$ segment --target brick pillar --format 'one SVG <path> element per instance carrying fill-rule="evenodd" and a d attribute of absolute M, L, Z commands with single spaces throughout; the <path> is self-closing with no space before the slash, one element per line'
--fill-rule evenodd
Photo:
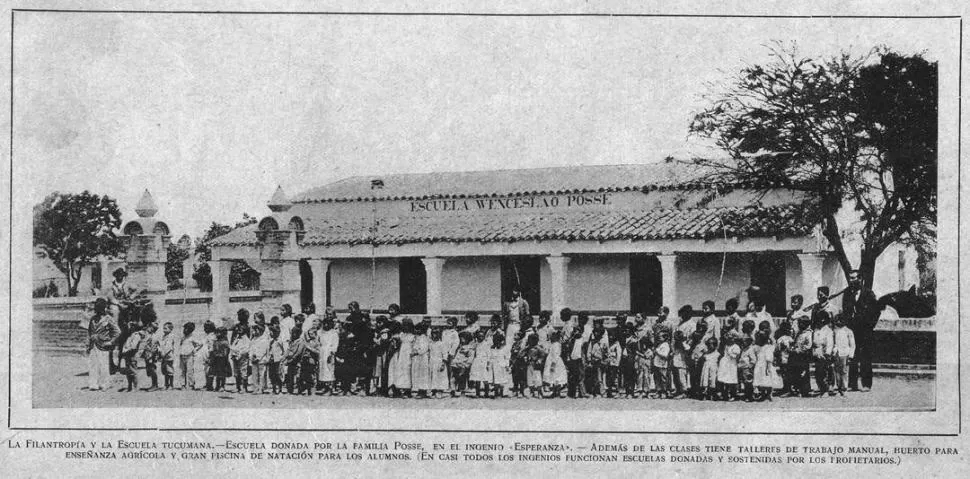
<path fill-rule="evenodd" d="M 299 267 L 299 259 L 294 256 L 295 241 L 293 232 L 284 230 L 266 231 L 261 253 L 260 272 L 260 287 L 264 298 L 263 302 L 265 307 L 272 309 L 282 304 L 290 304 L 297 313 L 300 309 L 300 299 L 301 281 Z"/>

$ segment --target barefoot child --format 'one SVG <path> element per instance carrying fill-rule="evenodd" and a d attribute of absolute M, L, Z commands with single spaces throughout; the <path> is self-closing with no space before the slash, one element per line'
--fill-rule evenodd
<path fill-rule="evenodd" d="M 179 385 L 176 389 L 196 389 L 195 378 L 195 370 L 194 365 L 196 352 L 200 350 L 203 346 L 202 342 L 194 336 L 195 324 L 191 322 L 187 322 L 183 327 L 183 335 L 179 347 Z"/>
<path fill-rule="evenodd" d="M 546 356 L 543 372 L 543 381 L 548 384 L 551 390 L 550 398 L 559 398 L 563 387 L 567 384 L 568 378 L 565 363 L 562 357 L 562 331 L 556 330 L 549 334 L 549 350 Z"/>
<path fill-rule="evenodd" d="M 229 360 L 230 348 L 228 338 L 227 330 L 223 328 L 219 328 L 216 332 L 216 339 L 210 352 L 210 361 L 211 371 L 214 378 L 214 391 L 225 391 L 226 378 L 231 376 L 231 366 Z"/>
<path fill-rule="evenodd" d="M 670 359 L 672 354 L 672 350 L 669 339 L 670 333 L 666 330 L 660 330 L 657 335 L 658 341 L 654 349 L 653 362 L 652 368 L 655 387 L 658 397 L 663 398 L 669 398 L 669 390 L 668 379 Z"/>
<path fill-rule="evenodd" d="M 527 335 L 526 351 L 527 367 L 527 378 L 526 383 L 529 390 L 530 397 L 534 399 L 541 398 L 543 382 L 542 375 L 544 365 L 546 357 L 546 353 L 543 349 L 539 347 L 539 336 L 536 334 Z"/>
<path fill-rule="evenodd" d="M 161 358 L 162 372 L 164 379 L 164 385 L 165 389 L 170 389 L 174 387 L 174 367 L 175 345 L 175 335 L 173 334 L 174 326 L 172 322 L 166 322 L 163 326 L 163 334 L 159 342 L 159 354 Z"/>
<path fill-rule="evenodd" d="M 429 368 L 431 377 L 430 380 L 430 386 L 431 396 L 435 399 L 439 399 L 449 388 L 449 378 L 447 364 L 450 354 L 450 345 L 443 340 L 443 332 L 439 329 L 431 330 Z"/>
<path fill-rule="evenodd" d="M 284 343 L 280 338 L 281 331 L 278 324 L 272 324 L 269 328 L 270 333 L 269 360 L 267 364 L 267 373 L 271 386 L 273 394 L 282 394 L 281 366 L 285 356 L 285 351 Z"/>
<path fill-rule="evenodd" d="M 494 332 L 492 339 L 492 346 L 488 353 L 488 364 L 489 380 L 488 384 L 494 388 L 494 398 L 504 397 L 504 390 L 511 385 L 511 352 L 505 341 L 505 335 L 500 332 Z"/>
<path fill-rule="evenodd" d="M 127 383 L 127 388 L 121 388 L 118 392 L 131 392 L 138 389 L 137 373 L 138 365 L 138 354 L 141 348 L 141 344 L 146 334 L 141 330 L 136 322 L 132 322 L 129 331 L 129 336 L 126 340 L 121 350 L 120 359 L 123 365 L 121 372 L 125 375 Z"/>
<path fill-rule="evenodd" d="M 770 343 L 769 338 L 770 332 L 767 330 L 759 330 L 756 334 L 756 357 L 754 367 L 754 371 L 753 386 L 758 389 L 759 400 L 772 400 L 773 388 L 778 379 L 774 364 L 775 352 L 774 345 Z"/>
<path fill-rule="evenodd" d="M 476 352 L 470 370 L 469 380 L 475 383 L 476 393 L 476 397 L 480 397 L 484 391 L 486 398 L 488 395 L 490 386 L 489 383 L 490 379 L 488 366 L 489 358 L 489 352 L 492 346 L 491 342 L 487 341 L 487 329 L 478 329 L 476 333 Z"/>
<path fill-rule="evenodd" d="M 735 342 L 735 334 L 728 333 L 724 335 L 724 350 L 719 362 L 717 370 L 717 379 L 718 387 L 722 400 L 729 401 L 736 401 L 738 378 L 738 359 L 741 354 L 741 349 Z"/>
<path fill-rule="evenodd" d="M 475 357 L 477 344 L 474 340 L 474 336 L 471 332 L 463 330 L 459 334 L 459 345 L 451 362 L 451 368 L 454 390 L 454 395 L 465 395 L 468 389 L 469 377 L 469 373 Z"/>
<path fill-rule="evenodd" d="M 718 342 L 717 338 L 712 336 L 708 338 L 705 344 L 705 349 L 706 353 L 701 361 L 700 387 L 704 390 L 701 398 L 709 400 L 716 398 L 716 394 L 719 359 L 720 355 L 718 351 Z"/>

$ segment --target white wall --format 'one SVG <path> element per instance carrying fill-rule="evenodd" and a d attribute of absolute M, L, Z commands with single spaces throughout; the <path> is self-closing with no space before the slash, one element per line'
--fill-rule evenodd
<path fill-rule="evenodd" d="M 331 278 L 331 304 L 338 309 L 345 309 L 350 301 L 358 301 L 362 309 L 367 310 L 372 307 L 371 292 L 372 279 L 371 274 L 371 261 L 363 259 L 339 259 L 332 262 L 330 266 Z M 385 309 L 390 303 L 400 303 L 399 272 L 398 259 L 377 259 L 376 264 L 376 279 L 374 291 L 373 306 L 377 309 Z"/>
<path fill-rule="evenodd" d="M 567 306 L 575 310 L 628 310 L 630 306 L 630 287 L 629 258 L 625 255 L 599 255 L 593 256 L 580 255 L 572 257 L 568 265 L 566 299 Z M 545 306 L 551 306 L 551 290 L 548 296 L 543 296 L 543 301 L 549 303 Z"/>
<path fill-rule="evenodd" d="M 722 254 L 682 254 L 678 259 L 677 298 L 679 305 L 668 305 L 673 313 L 682 305 L 689 304 L 695 309 L 700 309 L 703 301 L 712 300 L 716 302 L 718 309 L 722 309 L 726 299 L 737 295 L 740 290 L 750 286 L 750 267 L 751 255 L 746 253 L 727 253 L 723 281 L 721 277 Z M 718 293 L 719 279 L 722 283 Z"/>
<path fill-rule="evenodd" d="M 446 311 L 459 310 L 490 311 L 499 309 L 501 288 L 500 261 L 498 257 L 453 257 L 446 260 L 442 273 L 442 309 Z"/>

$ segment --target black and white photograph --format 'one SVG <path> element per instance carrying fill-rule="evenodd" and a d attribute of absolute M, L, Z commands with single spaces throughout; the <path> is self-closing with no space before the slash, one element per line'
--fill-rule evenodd
<path fill-rule="evenodd" d="M 10 17 L 10 375 L 9 424 L 69 427 L 383 430 L 609 431 L 666 433 L 889 434 L 960 429 L 958 201 L 962 18 L 876 15 L 598 14 L 593 6 L 577 14 L 343 11 L 124 9 L 76 10 L 23 7 Z"/>

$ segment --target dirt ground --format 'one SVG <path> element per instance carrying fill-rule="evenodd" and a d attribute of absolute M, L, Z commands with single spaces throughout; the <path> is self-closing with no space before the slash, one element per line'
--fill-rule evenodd
<path fill-rule="evenodd" d="M 112 375 L 112 387 L 106 391 L 87 391 L 86 358 L 76 355 L 54 355 L 35 352 L 32 398 L 34 408 L 136 408 L 140 407 L 191 408 L 220 408 L 233 407 L 258 408 L 341 409 L 345 408 L 466 409 L 497 408 L 512 410 L 545 410 L 568 409 L 621 410 L 639 409 L 652 410 L 726 410 L 846 411 L 859 410 L 873 411 L 930 410 L 935 408 L 935 377 L 931 375 L 877 375 L 871 392 L 847 392 L 845 396 L 809 398 L 777 398 L 773 401 L 756 403 L 699 401 L 691 399 L 610 399 L 606 398 L 578 399 L 485 399 L 463 398 L 429 399 L 400 399 L 358 396 L 326 396 L 266 395 L 192 391 L 165 390 L 152 392 L 117 392 L 125 383 L 124 375 Z M 140 387 L 149 385 L 144 373 L 140 370 Z"/>

